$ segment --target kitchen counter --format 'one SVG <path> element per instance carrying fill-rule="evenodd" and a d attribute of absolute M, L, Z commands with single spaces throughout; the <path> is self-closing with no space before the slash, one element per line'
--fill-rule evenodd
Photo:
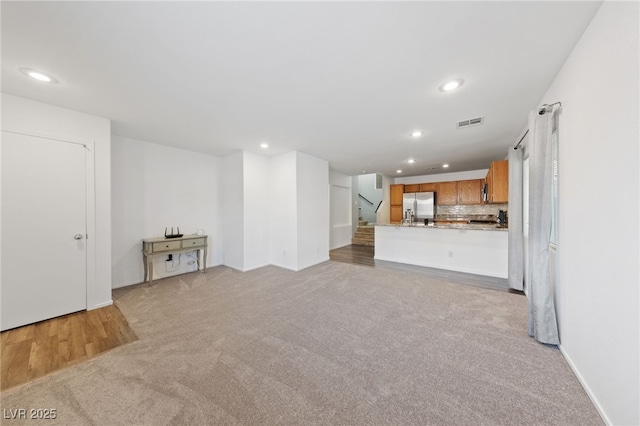
<path fill-rule="evenodd" d="M 409 228 L 436 229 L 461 229 L 472 230 L 495 231 L 508 231 L 508 227 L 490 223 L 471 223 L 459 221 L 443 221 L 434 223 L 430 221 L 429 225 L 425 225 L 422 223 L 417 223 L 412 225 L 392 224 L 377 224 L 377 226 Z"/>
<path fill-rule="evenodd" d="M 508 229 L 491 224 L 473 224 L 456 222 L 425 224 L 407 225 L 392 224 L 386 225 L 376 224 L 375 229 L 375 259 L 475 274 L 503 278 L 508 277 L 508 232 L 500 232 Z"/>

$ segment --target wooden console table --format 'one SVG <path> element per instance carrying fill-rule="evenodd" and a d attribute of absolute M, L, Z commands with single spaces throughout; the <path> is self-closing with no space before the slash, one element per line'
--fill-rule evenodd
<path fill-rule="evenodd" d="M 153 259 L 154 255 L 163 254 L 170 254 L 187 252 L 192 251 L 197 251 L 197 269 L 201 269 L 200 253 L 203 252 L 202 261 L 202 272 L 206 273 L 206 268 L 208 241 L 208 235 L 189 235 L 178 238 L 163 238 L 165 237 L 155 238 L 143 239 L 143 249 L 142 249 L 144 269 L 144 283 L 148 279 L 150 285 L 153 279 Z"/>

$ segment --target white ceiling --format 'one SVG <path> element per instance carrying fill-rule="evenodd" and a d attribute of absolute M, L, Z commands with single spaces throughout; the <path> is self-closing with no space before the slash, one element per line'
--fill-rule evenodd
<path fill-rule="evenodd" d="M 399 167 L 405 176 L 444 172 L 442 168 L 427 170 L 429 166 L 451 163 L 450 172 L 487 168 L 491 160 L 503 158 L 526 124 L 528 111 L 535 108 L 602 2 L 122 2 L 2 2 L 2 91 L 8 93 L 112 119 L 113 134 L 220 156 L 242 149 L 271 155 L 297 150 L 329 161 L 331 169 L 353 176 L 364 171 L 395 175 Z M 22 66 L 48 72 L 60 81 L 57 85 L 38 83 L 18 72 Z M 437 89 L 449 78 L 464 78 L 464 86 L 448 94 Z M 479 116 L 486 117 L 483 125 L 457 131 L 455 122 Z M 412 139 L 408 134 L 416 128 L 426 132 L 421 139 Z M 271 145 L 267 152 L 258 146 L 265 141 Z M 411 156 L 416 164 L 405 163 Z"/>

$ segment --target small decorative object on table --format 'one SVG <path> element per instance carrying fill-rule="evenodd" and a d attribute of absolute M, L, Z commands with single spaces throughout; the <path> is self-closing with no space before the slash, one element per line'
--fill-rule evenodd
<path fill-rule="evenodd" d="M 169 234 L 167 234 L 167 228 L 165 228 L 164 238 L 179 238 L 183 236 L 184 235 L 180 233 L 179 228 L 178 226 L 177 231 L 177 232 L 175 235 L 173 232 L 173 227 L 171 227 L 171 233 Z"/>

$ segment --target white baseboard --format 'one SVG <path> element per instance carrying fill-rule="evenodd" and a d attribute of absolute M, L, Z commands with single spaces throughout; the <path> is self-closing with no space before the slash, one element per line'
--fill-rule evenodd
<path fill-rule="evenodd" d="M 112 305 L 113 304 L 113 300 L 109 300 L 109 301 L 101 303 L 91 307 L 87 307 L 87 311 L 93 310 L 101 308 Z"/>
<path fill-rule="evenodd" d="M 508 273 L 504 273 L 496 271 L 479 270 L 474 268 L 454 267 L 450 265 L 444 265 L 427 262 L 414 262 L 408 263 L 402 258 L 383 256 L 374 255 L 374 260 L 379 260 L 410 265 L 431 268 L 449 271 L 453 271 L 496 278 L 504 279 L 508 279 Z"/>
<path fill-rule="evenodd" d="M 242 272 L 247 272 L 255 270 L 261 268 L 263 268 L 271 265 L 268 263 L 264 263 L 264 264 L 253 266 L 239 270 Z"/>
<path fill-rule="evenodd" d="M 597 399 L 592 392 L 590 388 L 584 379 L 566 351 L 564 349 L 562 345 L 558 345 L 558 348 L 582 386 L 598 412 L 605 424 L 611 426 L 612 424 L 601 405 L 599 403 Z"/>
<path fill-rule="evenodd" d="M 133 282 L 116 283 L 112 284 L 112 289 L 115 289 L 140 284 L 143 282 L 141 281 L 131 281 Z"/>

